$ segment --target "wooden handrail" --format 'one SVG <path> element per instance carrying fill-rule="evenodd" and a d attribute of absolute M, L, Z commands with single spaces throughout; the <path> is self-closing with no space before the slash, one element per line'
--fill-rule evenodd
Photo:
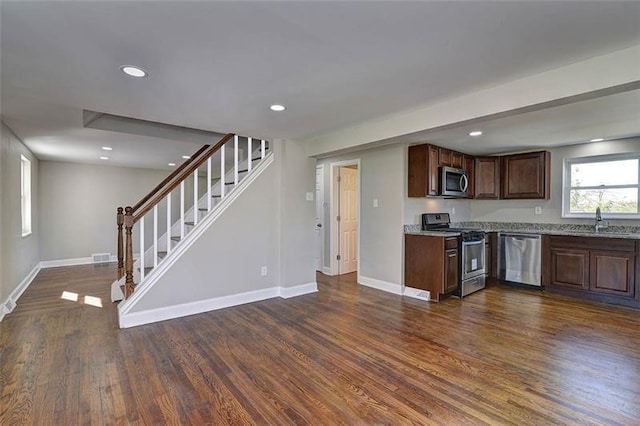
<path fill-rule="evenodd" d="M 236 135 L 232 133 L 227 133 L 220 141 L 214 145 L 209 147 L 200 157 L 200 158 L 192 162 L 182 170 L 179 174 L 175 175 L 172 183 L 165 185 L 163 189 L 155 194 L 133 217 L 133 224 L 137 223 L 139 220 L 170 193 L 185 179 L 230 140 Z"/>
<path fill-rule="evenodd" d="M 193 154 L 188 160 L 183 163 L 168 176 L 159 184 L 154 188 L 144 197 L 137 203 L 132 207 L 132 213 L 134 213 L 152 197 L 186 168 L 190 164 L 198 158 L 210 145 L 203 145 L 200 149 Z"/>

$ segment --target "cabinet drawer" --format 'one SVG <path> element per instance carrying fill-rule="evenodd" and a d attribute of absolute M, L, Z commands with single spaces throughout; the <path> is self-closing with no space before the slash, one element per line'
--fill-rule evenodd
<path fill-rule="evenodd" d="M 458 238 L 456 237 L 445 238 L 445 250 L 454 249 L 458 247 Z"/>
<path fill-rule="evenodd" d="M 635 240 L 629 239 L 598 237 L 566 236 L 555 236 L 553 235 L 549 237 L 549 244 L 551 248 L 558 248 L 595 249 L 604 247 L 608 250 L 635 252 L 636 250 L 636 244 Z"/>

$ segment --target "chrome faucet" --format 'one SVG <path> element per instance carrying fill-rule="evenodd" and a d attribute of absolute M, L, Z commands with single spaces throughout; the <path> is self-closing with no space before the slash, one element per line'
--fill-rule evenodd
<path fill-rule="evenodd" d="M 600 230 L 608 228 L 609 225 L 608 222 L 603 220 L 602 218 L 601 211 L 600 207 L 597 207 L 596 211 L 595 222 L 595 232 L 599 232 Z"/>

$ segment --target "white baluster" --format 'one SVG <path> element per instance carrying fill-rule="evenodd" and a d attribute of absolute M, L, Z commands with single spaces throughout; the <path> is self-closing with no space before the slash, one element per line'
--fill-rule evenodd
<path fill-rule="evenodd" d="M 212 205 L 212 195 L 211 191 L 212 183 L 212 159 L 210 156 L 207 162 L 207 212 L 211 211 Z"/>
<path fill-rule="evenodd" d="M 158 261 L 158 214 L 157 203 L 153 209 L 153 264 L 154 268 L 157 267 Z"/>
<path fill-rule="evenodd" d="M 264 159 L 265 155 L 266 145 L 265 140 L 261 140 L 261 159 Z"/>
<path fill-rule="evenodd" d="M 234 141 L 234 186 L 238 184 L 238 149 L 239 137 L 235 134 Z"/>
<path fill-rule="evenodd" d="M 221 152 L 221 165 L 220 190 L 221 198 L 222 200 L 225 196 L 225 147 L 225 146 L 227 144 L 223 145 L 220 152 Z"/>
<path fill-rule="evenodd" d="M 247 157 L 247 169 L 249 173 L 251 171 L 252 161 L 252 138 L 250 137 L 248 137 L 248 147 L 247 152 L 248 150 Z"/>
<path fill-rule="evenodd" d="M 167 246 L 166 249 L 167 255 L 171 250 L 171 229 L 172 225 L 171 220 L 171 211 L 172 207 L 171 204 L 172 196 L 170 192 L 167 196 L 167 215 L 166 238 L 166 242 Z"/>
<path fill-rule="evenodd" d="M 140 220 L 140 260 L 139 264 L 140 268 L 140 279 L 141 283 L 144 279 L 145 275 L 145 266 L 144 257 L 145 253 L 144 244 L 144 218 L 143 216 Z"/>
<path fill-rule="evenodd" d="M 184 182 L 183 180 L 180 184 L 180 235 L 181 239 L 183 239 L 185 234 L 185 224 L 184 226 L 185 218 L 185 205 L 184 207 L 185 201 L 185 187 Z"/>
<path fill-rule="evenodd" d="M 193 210 L 193 220 L 194 226 L 197 224 L 198 220 L 198 170 L 196 167 L 196 169 L 193 176 L 194 182 L 194 189 Z"/>

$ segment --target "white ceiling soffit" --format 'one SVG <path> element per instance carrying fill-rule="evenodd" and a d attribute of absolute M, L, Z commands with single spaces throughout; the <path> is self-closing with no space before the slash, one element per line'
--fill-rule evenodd
<path fill-rule="evenodd" d="M 109 114 L 86 110 L 83 110 L 83 122 L 85 128 L 89 128 L 152 137 L 190 142 L 202 145 L 213 145 L 225 135 L 220 133 L 171 125 Z"/>
<path fill-rule="evenodd" d="M 195 151 L 185 142 L 159 141 L 81 127 L 83 109 L 191 128 L 270 138 L 302 138 L 425 105 L 621 49 L 640 44 L 640 2 L 576 2 L 572 1 L 470 2 L 136 2 L 3 2 L 0 17 L 1 52 L 2 118 L 39 157 L 94 162 L 96 148 L 108 142 L 119 145 L 127 159 L 113 164 L 156 168 L 178 152 Z M 125 76 L 118 68 L 127 63 L 147 69 L 149 76 L 138 80 Z M 277 114 L 268 109 L 273 102 L 287 105 L 286 111 Z"/>

